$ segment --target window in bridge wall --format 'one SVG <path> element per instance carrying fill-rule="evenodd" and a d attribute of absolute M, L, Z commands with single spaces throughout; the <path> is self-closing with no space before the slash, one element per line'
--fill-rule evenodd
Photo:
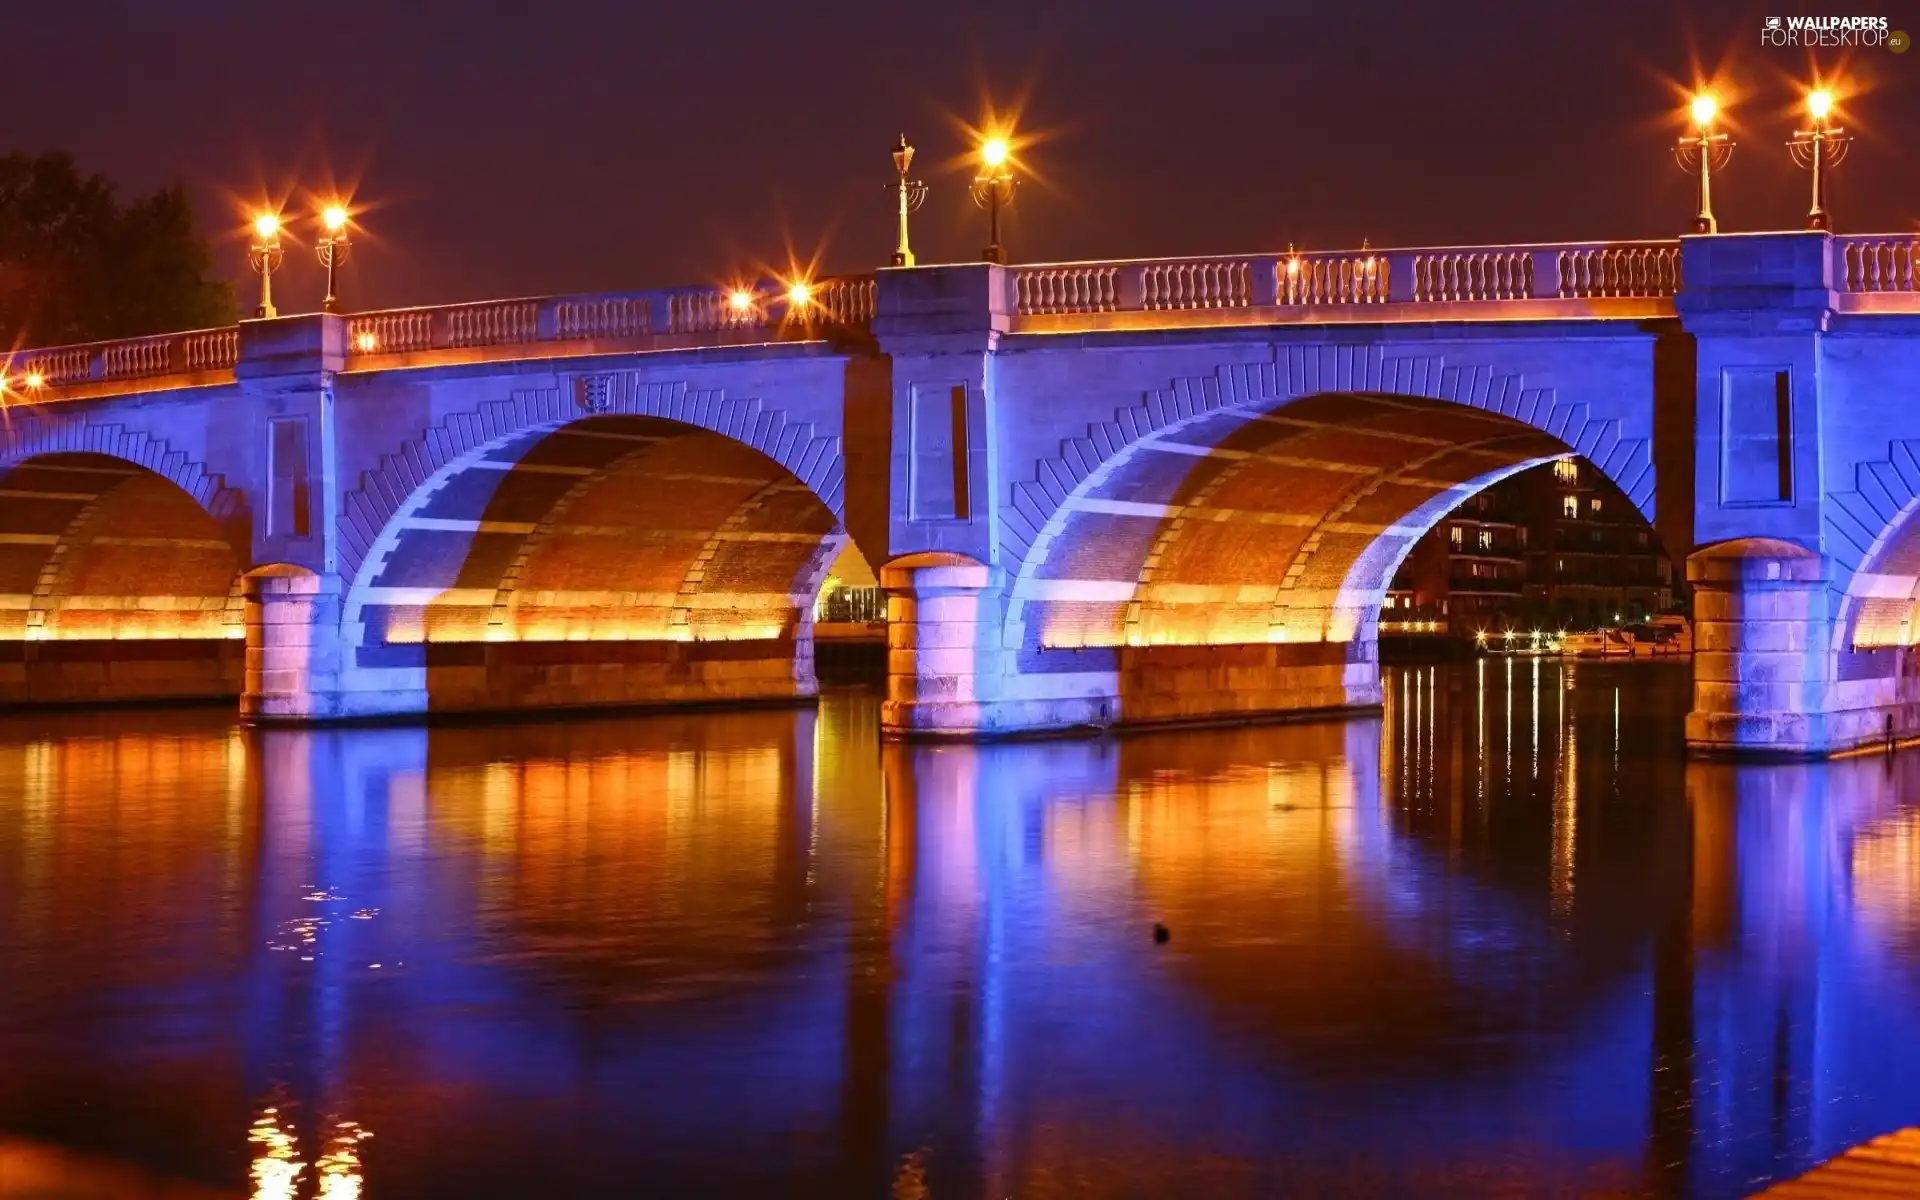
<path fill-rule="evenodd" d="M 909 486 L 912 518 L 918 520 L 965 520 L 971 517 L 968 478 L 967 389 L 964 384 L 922 385 L 914 387 L 909 435 L 912 446 Z"/>
<path fill-rule="evenodd" d="M 303 417 L 274 419 L 270 444 L 271 492 L 269 500 L 269 532 L 275 536 L 309 537 L 311 525 L 311 487 L 309 461 L 307 420 Z"/>

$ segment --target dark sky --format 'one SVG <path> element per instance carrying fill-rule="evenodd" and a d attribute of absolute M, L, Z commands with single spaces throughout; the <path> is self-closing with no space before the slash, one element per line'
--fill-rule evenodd
<path fill-rule="evenodd" d="M 1762 17 L 1794 12 L 1882 14 L 1920 35 L 1920 2 L 1693 3 L 1653 0 L 1416 3 L 1274 0 L 793 0 L 0 0 L 0 142 L 19 149 L 63 148 L 135 190 L 183 178 L 221 240 L 222 266 L 243 281 L 239 205 L 255 196 L 350 183 L 366 227 L 346 298 L 355 307 L 722 280 L 750 262 L 785 263 L 788 248 L 832 271 L 881 265 L 891 249 L 887 148 L 905 130 L 934 189 L 916 224 L 922 261 L 976 257 L 983 220 L 966 198 L 961 122 L 1017 104 L 1033 180 L 1022 189 L 1007 237 L 1016 262 L 1343 246 L 1483 243 L 1674 235 L 1690 215 L 1690 184 L 1671 161 L 1683 84 L 1698 62 L 1746 95 L 1731 110 L 1740 147 L 1716 194 L 1724 229 L 1797 227 L 1807 186 L 1784 150 L 1807 54 L 1760 48 Z M 1920 221 L 1920 53 L 1822 51 L 1816 62 L 1865 86 L 1845 107 L 1861 138 L 1836 181 L 1833 205 L 1841 231 L 1913 230 Z M 291 254 L 283 305 L 318 306 L 311 256 Z"/>

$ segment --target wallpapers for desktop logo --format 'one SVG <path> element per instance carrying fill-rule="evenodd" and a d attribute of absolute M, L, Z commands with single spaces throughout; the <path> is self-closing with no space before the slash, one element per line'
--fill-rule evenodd
<path fill-rule="evenodd" d="M 1765 18 L 1761 36 L 1763 45 L 1768 47 L 1845 48 L 1891 48 L 1897 53 L 1905 51 L 1908 41 L 1906 33 L 1891 30 L 1888 18 L 1881 16 L 1776 16 Z"/>

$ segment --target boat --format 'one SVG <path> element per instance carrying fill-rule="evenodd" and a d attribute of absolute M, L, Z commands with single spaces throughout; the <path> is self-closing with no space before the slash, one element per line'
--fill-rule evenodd
<path fill-rule="evenodd" d="M 1559 640 L 1561 655 L 1569 657 L 1634 658 L 1643 659 L 1691 656 L 1693 649 L 1691 623 L 1682 615 L 1665 615 L 1631 626 L 1605 628 L 1597 631 L 1561 634 Z"/>

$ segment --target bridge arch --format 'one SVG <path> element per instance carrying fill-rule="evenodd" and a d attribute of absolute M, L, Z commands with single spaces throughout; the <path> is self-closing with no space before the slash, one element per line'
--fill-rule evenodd
<path fill-rule="evenodd" d="M 134 459 L 95 450 L 23 451 L 18 442 L 0 464 L 0 702 L 61 703 L 238 695 L 244 626 L 240 581 L 248 550 L 245 521 L 236 497 L 180 455 L 160 451 L 149 456 L 167 475 Z"/>
<path fill-rule="evenodd" d="M 1285 343 L 1274 346 L 1272 360 L 1224 363 L 1209 373 L 1175 378 L 1063 443 L 1058 454 L 1041 457 L 1031 478 L 1015 484 L 1002 514 L 1001 557 L 1009 576 L 1020 575 L 1050 522 L 1069 495 L 1094 473 L 1142 441 L 1232 410 L 1266 415 L 1291 402 L 1320 394 L 1371 394 L 1433 400 L 1510 418 L 1563 441 L 1566 451 L 1588 458 L 1615 483 L 1651 523 L 1655 521 L 1656 491 L 1650 409 L 1622 396 L 1619 412 L 1598 411 L 1593 404 L 1564 398 L 1557 387 L 1533 381 L 1520 369 L 1465 354 L 1419 353 L 1373 344 L 1338 345 Z"/>
<path fill-rule="evenodd" d="M 756 700 L 812 694 L 811 604 L 847 537 L 843 525 L 837 440 L 776 419 L 754 404 L 661 406 L 682 416 L 635 410 L 556 412 L 552 396 L 515 401 L 538 419 L 499 432 L 505 421 L 453 421 L 430 433 L 423 445 L 470 443 L 401 495 L 372 478 L 358 495 L 391 499 L 391 515 L 366 544 L 346 593 L 342 625 L 349 689 L 378 700 L 415 694 L 409 708 L 470 709 Z"/>
<path fill-rule="evenodd" d="M 1508 475 L 1579 452 L 1600 467 L 1649 518 L 1653 499 L 1645 442 L 1622 446 L 1617 427 L 1539 401 L 1511 416 L 1497 406 L 1383 392 L 1321 392 L 1232 405 L 1163 406 L 1164 420 L 1117 447 L 1070 487 L 1041 526 L 1009 583 L 1003 644 L 1010 653 L 1008 695 L 1055 706 L 1055 719 L 1078 703 L 1080 722 L 1096 723 L 1195 719 L 1376 704 L 1380 697 L 1375 643 L 1381 602 L 1399 564 L 1423 534 L 1464 500 Z"/>
<path fill-rule="evenodd" d="M 352 581 L 408 499 L 455 464 L 521 434 L 551 432 L 583 417 L 597 414 L 653 417 L 717 433 L 762 453 L 803 482 L 840 518 L 844 517 L 844 461 L 839 437 L 807 421 L 792 419 L 778 406 L 756 398 L 730 397 L 718 389 L 650 382 L 635 372 L 567 376 L 561 387 L 517 389 L 507 398 L 448 415 L 380 460 L 344 498 L 340 519 L 341 575 Z"/>

